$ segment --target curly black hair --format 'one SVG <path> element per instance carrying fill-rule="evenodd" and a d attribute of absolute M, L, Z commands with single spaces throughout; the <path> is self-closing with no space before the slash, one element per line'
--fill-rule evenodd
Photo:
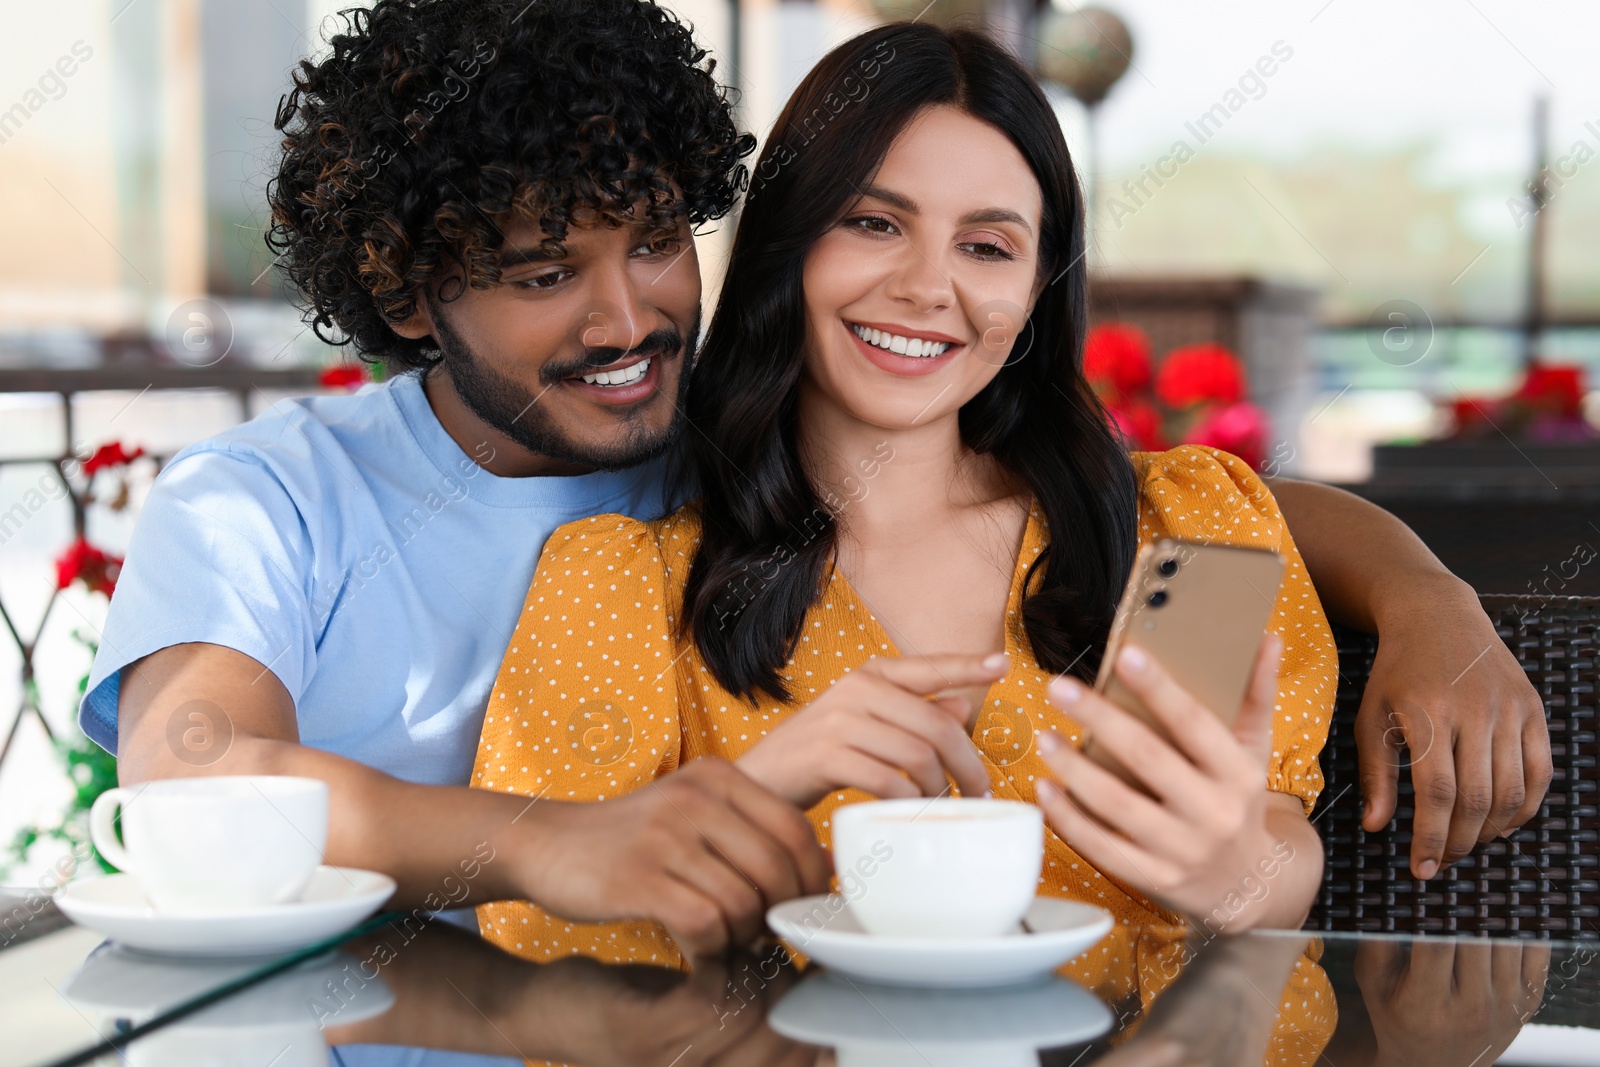
<path fill-rule="evenodd" d="M 648 0 L 379 0 L 369 9 L 347 9 L 325 59 L 301 61 L 277 110 L 275 127 L 284 134 L 282 160 L 267 190 L 273 218 L 266 238 L 318 337 L 332 344 L 353 343 L 363 359 L 403 369 L 430 365 L 439 358 L 432 338 L 407 339 L 390 328 L 413 315 L 426 288 L 457 270 L 465 283 L 483 289 L 499 283 L 503 224 L 514 217 L 536 221 L 557 255 L 575 210 L 592 209 L 601 221 L 619 226 L 640 203 L 661 240 L 687 217 L 692 226 L 727 214 L 749 178 L 741 159 L 754 151 L 755 139 L 735 128 L 726 91 L 714 80 L 715 63 L 676 17 Z"/>

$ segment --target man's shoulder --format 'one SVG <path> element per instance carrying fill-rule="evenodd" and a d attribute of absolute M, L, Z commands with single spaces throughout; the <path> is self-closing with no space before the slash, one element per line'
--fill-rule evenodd
<path fill-rule="evenodd" d="M 255 467 L 285 482 L 300 481 L 306 472 L 345 467 L 359 461 L 352 453 L 394 456 L 394 436 L 406 433 L 402 414 L 394 395 L 397 390 L 417 387 L 408 376 L 399 376 L 345 395 L 319 395 L 283 398 L 244 422 L 182 448 L 165 463 L 163 474 L 200 469 L 227 470 Z"/>

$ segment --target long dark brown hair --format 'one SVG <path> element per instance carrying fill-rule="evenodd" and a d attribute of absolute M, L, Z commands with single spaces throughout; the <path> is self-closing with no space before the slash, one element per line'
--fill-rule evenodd
<path fill-rule="evenodd" d="M 761 156 L 735 237 L 725 284 L 689 389 L 686 475 L 699 488 L 703 534 L 688 577 L 679 633 L 692 635 L 709 669 L 726 689 L 753 701 L 761 691 L 786 702 L 781 672 L 798 643 L 805 615 L 820 595 L 838 533 L 832 515 L 801 465 L 797 415 L 806 329 L 801 266 L 810 247 L 852 208 L 899 132 L 923 109 L 937 104 L 955 107 L 1004 133 L 1025 158 L 1042 192 L 1041 270 L 1046 284 L 1011 356 L 989 384 L 959 410 L 959 428 L 967 447 L 992 457 L 1035 497 L 1049 527 L 1050 545 L 1031 566 L 1023 612 L 1028 637 L 1040 667 L 1092 680 L 1137 541 L 1137 490 L 1134 470 L 1082 371 L 1086 310 L 1082 195 L 1057 118 L 1031 74 L 1001 46 L 979 31 L 901 22 L 871 30 L 830 51 L 794 92 Z"/>

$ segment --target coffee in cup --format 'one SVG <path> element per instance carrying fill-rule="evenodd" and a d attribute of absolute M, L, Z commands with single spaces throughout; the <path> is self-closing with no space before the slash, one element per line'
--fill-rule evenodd
<path fill-rule="evenodd" d="M 135 876 L 156 909 L 168 912 L 202 912 L 285 903 L 296 899 L 305 889 L 323 858 L 328 828 L 328 786 L 323 780 L 284 776 L 221 776 L 162 780 L 109 790 L 97 798 L 91 810 L 90 827 L 92 843 L 112 865 Z M 119 842 L 114 824 L 119 808 L 122 835 Z"/>
<path fill-rule="evenodd" d="M 950 938 L 995 936 L 1015 930 L 1036 895 L 1043 859 L 1043 817 L 1038 806 L 1016 801 L 970 798 L 921 798 L 860 803 L 839 808 L 831 815 L 834 862 L 851 912 L 863 928 L 873 935 Z"/>

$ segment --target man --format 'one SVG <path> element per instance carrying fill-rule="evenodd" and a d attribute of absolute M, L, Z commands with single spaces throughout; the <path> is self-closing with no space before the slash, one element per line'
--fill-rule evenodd
<path fill-rule="evenodd" d="M 188 774 L 300 774 L 327 779 L 333 792 L 327 862 L 384 870 L 400 883 L 394 906 L 437 908 L 445 878 L 452 906 L 519 897 L 576 920 L 636 917 L 662 921 L 691 952 L 718 952 L 757 933 L 767 904 L 825 887 L 828 866 L 800 814 L 729 766 L 703 761 L 639 793 L 592 805 L 466 789 L 486 699 L 545 537 L 562 522 L 614 510 L 646 518 L 665 510 L 661 464 L 681 426 L 681 398 L 699 325 L 700 282 L 691 226 L 726 214 L 742 185 L 752 138 L 738 133 L 704 54 L 674 18 L 645 0 L 383 0 L 351 18 L 321 63 L 303 62 L 277 116 L 285 152 L 272 188 L 272 243 L 319 331 L 341 335 L 398 375 L 353 396 L 286 401 L 252 422 L 184 450 L 164 469 L 140 517 L 80 715 L 88 735 L 117 753 L 124 782 Z M 1456 740 L 1425 757 L 1454 774 L 1452 751 L 1474 752 L 1506 735 L 1528 746 L 1494 750 L 1491 806 L 1436 804 L 1428 863 L 1523 820 L 1537 803 L 1542 710 L 1467 591 L 1385 513 L 1318 487 L 1280 482 L 1281 501 L 1332 614 L 1382 629 L 1398 681 L 1374 688 L 1365 746 L 1393 785 L 1393 725 Z M 1386 622 L 1395 591 L 1427 596 L 1453 637 L 1443 642 Z M 1478 677 L 1455 691 L 1411 670 L 1406 650 L 1425 650 L 1445 664 L 1470 645 Z M 1407 698 L 1387 723 L 1386 693 Z"/>

